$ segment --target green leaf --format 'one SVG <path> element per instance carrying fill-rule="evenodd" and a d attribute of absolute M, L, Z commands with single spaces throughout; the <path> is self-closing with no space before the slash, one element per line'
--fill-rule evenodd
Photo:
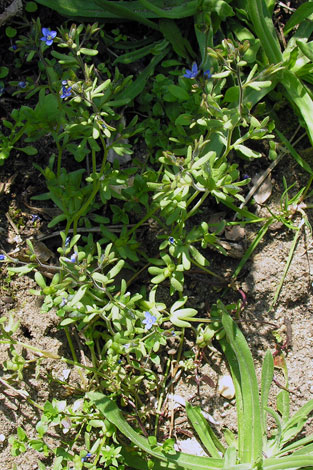
<path fill-rule="evenodd" d="M 187 39 L 182 36 L 180 28 L 177 26 L 176 22 L 168 19 L 161 19 L 159 22 L 159 27 L 165 38 L 172 46 L 177 55 L 189 60 L 190 56 L 189 53 L 192 53 L 192 49 Z"/>
<path fill-rule="evenodd" d="M 115 65 L 119 63 L 127 64 L 132 63 L 143 58 L 144 57 L 151 54 L 154 46 L 156 45 L 154 44 L 149 44 L 149 45 L 135 50 L 121 55 L 114 60 L 113 65 Z"/>
<path fill-rule="evenodd" d="M 269 86 L 273 83 L 269 80 L 265 80 L 267 81 L 253 81 L 248 83 L 247 86 L 258 91 L 264 88 L 270 87 Z"/>
<path fill-rule="evenodd" d="M 102 286 L 104 286 L 109 283 L 107 282 L 109 281 L 108 277 L 103 275 L 103 274 L 98 272 L 94 272 L 92 275 L 92 279 L 97 282 L 102 284 Z"/>
<path fill-rule="evenodd" d="M 263 469 L 266 470 L 288 470 L 299 469 L 305 467 L 309 467 L 305 470 L 312 470 L 312 455 L 309 456 L 289 456 L 277 458 L 269 458 L 264 460 Z"/>
<path fill-rule="evenodd" d="M 247 343 L 239 328 L 229 315 L 221 302 L 219 302 L 222 312 L 222 321 L 226 334 L 228 346 L 224 340 L 220 340 L 231 368 L 232 377 L 235 386 L 237 407 L 238 421 L 238 456 L 240 463 L 255 463 L 262 458 L 262 438 L 261 413 L 259 399 L 259 392 L 255 370 L 251 353 Z"/>
<path fill-rule="evenodd" d="M 37 11 L 38 7 L 36 3 L 32 1 L 28 1 L 25 6 L 25 10 L 30 13 Z"/>
<path fill-rule="evenodd" d="M 191 254 L 195 261 L 202 266 L 208 265 L 208 261 L 206 259 L 199 251 L 199 250 L 192 245 L 190 245 L 189 248 Z"/>
<path fill-rule="evenodd" d="M 223 101 L 226 102 L 232 103 L 233 102 L 238 102 L 239 100 L 239 87 L 237 86 L 232 86 L 227 89 L 225 94 L 224 97 Z"/>
<path fill-rule="evenodd" d="M 116 95 L 114 100 L 107 103 L 108 106 L 123 106 L 129 103 L 141 93 L 145 87 L 149 77 L 153 74 L 155 66 L 159 63 L 168 52 L 167 46 L 158 56 L 153 57 L 149 64 L 139 75 L 136 80 L 132 83 L 124 90 L 120 93 Z"/>
<path fill-rule="evenodd" d="M 8 67 L 4 66 L 1 66 L 0 69 L 0 78 L 4 78 L 8 75 L 9 71 Z"/>
<path fill-rule="evenodd" d="M 308 419 L 308 415 L 312 412 L 313 408 L 313 399 L 311 399 L 296 412 L 287 422 L 283 427 L 282 432 L 282 443 L 285 443 L 294 438 L 302 429 Z"/>
<path fill-rule="evenodd" d="M 79 51 L 80 53 L 91 56 L 96 56 L 98 53 L 98 51 L 93 49 L 84 48 L 80 48 Z"/>
<path fill-rule="evenodd" d="M 267 432 L 267 412 L 263 409 L 267 406 L 269 393 L 273 378 L 274 370 L 274 363 L 272 354 L 269 349 L 265 354 L 262 367 L 261 390 L 261 407 L 263 411 L 263 436 L 266 436 Z"/>
<path fill-rule="evenodd" d="M 189 126 L 191 123 L 193 119 L 192 115 L 188 114 L 185 113 L 178 116 L 175 121 L 175 125 L 179 126 Z"/>
<path fill-rule="evenodd" d="M 24 275 L 32 271 L 35 267 L 35 265 L 29 264 L 28 265 L 24 265 L 20 267 L 12 267 L 8 266 L 7 269 L 10 273 L 16 273 L 20 276 Z"/>
<path fill-rule="evenodd" d="M 180 283 L 180 280 L 173 276 L 170 277 L 170 282 L 171 286 L 175 289 L 175 291 L 179 292 L 183 292 L 183 285 L 181 281 Z"/>
<path fill-rule="evenodd" d="M 16 36 L 17 32 L 18 31 L 14 28 L 10 26 L 8 26 L 7 28 L 6 26 L 5 32 L 7 37 L 10 38 L 14 38 Z"/>
<path fill-rule="evenodd" d="M 177 2 L 177 6 L 173 6 L 172 8 L 161 8 L 157 6 L 155 0 L 153 3 L 148 0 L 139 0 L 143 7 L 151 11 L 161 18 L 165 18 L 174 19 L 184 18 L 189 16 L 193 16 L 197 11 L 198 2 L 192 0 L 181 4 L 181 1 Z M 157 2 L 162 5 L 163 5 L 163 2 Z"/>
<path fill-rule="evenodd" d="M 76 322 L 76 319 L 74 318 L 67 318 L 65 319 L 60 322 L 60 326 L 66 326 L 68 325 Z"/>
<path fill-rule="evenodd" d="M 30 156 L 35 155 L 39 152 L 38 151 L 35 147 L 31 146 L 25 146 L 27 147 L 17 148 L 17 150 L 19 150 Z"/>
<path fill-rule="evenodd" d="M 272 20 L 265 2 L 264 0 L 249 0 L 246 8 L 250 19 L 253 25 L 253 30 L 257 36 L 260 40 L 264 50 L 271 64 L 278 64 L 283 60 L 279 42 L 277 36 Z"/>
<path fill-rule="evenodd" d="M 186 410 L 188 418 L 198 435 L 202 443 L 212 457 L 219 458 L 220 456 L 219 452 L 225 453 L 225 449 L 211 428 L 209 424 L 202 414 L 200 407 L 194 407 L 188 402 L 186 402 Z"/>
<path fill-rule="evenodd" d="M 310 43 L 305 43 L 302 41 L 296 41 L 296 43 L 299 48 L 306 57 L 312 62 L 313 62 L 313 41 L 309 42 Z"/>
<path fill-rule="evenodd" d="M 283 421 L 285 424 L 288 420 L 290 415 L 290 401 L 289 394 L 286 390 L 282 390 L 277 394 L 276 399 L 276 403 L 277 409 L 281 415 Z"/>
<path fill-rule="evenodd" d="M 35 280 L 39 286 L 43 289 L 47 286 L 44 278 L 41 273 L 37 271 L 35 274 Z"/>
<path fill-rule="evenodd" d="M 74 65 L 76 64 L 77 66 L 77 61 L 73 56 L 60 53 L 56 51 L 52 50 L 51 53 L 52 56 L 58 59 L 60 64 Z"/>
<path fill-rule="evenodd" d="M 68 304 L 68 305 L 73 306 L 75 306 L 84 296 L 88 287 L 85 285 L 82 286 L 81 286 L 75 294 L 74 296 Z"/>
<path fill-rule="evenodd" d="M 302 168 L 310 174 L 313 175 L 313 171 L 311 167 L 296 151 L 285 136 L 279 131 L 276 128 L 275 131 L 282 142 L 287 148 L 292 156 L 301 167 Z"/>
<path fill-rule="evenodd" d="M 104 90 L 108 88 L 111 83 L 111 81 L 112 80 L 108 79 L 106 80 L 98 86 L 97 87 L 93 92 L 95 94 L 103 92 Z"/>
<path fill-rule="evenodd" d="M 65 214 L 63 214 L 65 213 L 61 214 L 53 218 L 48 225 L 49 228 L 53 227 L 59 223 L 63 221 L 67 218 Z"/>
<path fill-rule="evenodd" d="M 179 100 L 184 101 L 188 100 L 190 97 L 190 96 L 187 91 L 180 87 L 172 84 L 167 87 L 168 92 L 172 94 L 173 96 Z"/>
<path fill-rule="evenodd" d="M 288 20 L 284 28 L 284 34 L 287 35 L 296 25 L 301 23 L 305 21 L 306 20 L 311 20 L 313 19 L 309 17 L 313 14 L 313 3 L 311 2 L 308 2 L 301 4 Z"/>
<path fill-rule="evenodd" d="M 236 468 L 237 452 L 235 447 L 229 447 L 226 449 L 224 465 L 223 470 L 227 470 L 231 468 Z"/>
<path fill-rule="evenodd" d="M 238 144 L 237 146 L 235 143 L 234 148 L 234 149 L 238 151 L 244 155 L 249 158 L 259 158 L 263 155 L 259 152 L 257 152 L 244 145 Z"/>

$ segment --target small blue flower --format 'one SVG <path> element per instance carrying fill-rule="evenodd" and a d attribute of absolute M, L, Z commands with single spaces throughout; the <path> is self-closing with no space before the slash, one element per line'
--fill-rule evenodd
<path fill-rule="evenodd" d="M 40 38 L 42 42 L 43 40 L 46 44 L 48 46 L 52 45 L 54 37 L 55 38 L 57 34 L 57 32 L 55 31 L 51 31 L 50 28 L 42 28 L 42 31 L 43 37 Z"/>
<path fill-rule="evenodd" d="M 62 297 L 62 300 L 59 306 L 62 307 L 66 305 L 67 303 L 67 299 L 64 297 Z"/>
<path fill-rule="evenodd" d="M 63 85 L 62 88 L 61 100 L 62 99 L 64 99 L 70 97 L 72 94 L 72 86 L 68 87 L 67 87 Z"/>
<path fill-rule="evenodd" d="M 17 50 L 17 46 L 18 45 L 14 44 L 11 46 L 12 50 L 16 51 Z"/>
<path fill-rule="evenodd" d="M 73 263 L 75 263 L 76 262 L 78 257 L 78 253 L 76 252 L 74 252 L 70 258 L 70 262 Z"/>
<path fill-rule="evenodd" d="M 1 254 L 0 255 L 0 261 L 2 261 L 6 259 L 5 255 Z"/>
<path fill-rule="evenodd" d="M 196 63 L 197 62 L 193 62 L 191 70 L 186 69 L 185 74 L 183 76 L 186 78 L 191 79 L 196 78 L 199 72 L 198 67 Z"/>
<path fill-rule="evenodd" d="M 65 247 L 68 247 L 70 243 L 71 239 L 70 236 L 68 236 L 65 241 Z"/>
<path fill-rule="evenodd" d="M 65 258 L 64 257 L 65 261 L 72 263 L 76 263 L 78 257 L 78 253 L 76 252 L 74 252 L 71 256 L 70 258 Z"/>
<path fill-rule="evenodd" d="M 92 455 L 89 451 L 86 456 L 81 458 L 81 461 L 84 462 L 89 462 L 92 456 Z"/>
<path fill-rule="evenodd" d="M 18 83 L 18 87 L 23 88 L 25 88 L 27 85 L 25 81 L 21 81 L 19 82 Z"/>
<path fill-rule="evenodd" d="M 145 330 L 150 330 L 152 327 L 156 322 L 156 317 L 151 314 L 147 311 L 145 311 L 144 314 L 145 314 L 145 318 L 142 322 L 145 326 Z"/>
<path fill-rule="evenodd" d="M 41 220 L 40 216 L 35 214 L 32 214 L 31 217 L 31 221 L 34 222 Z"/>
<path fill-rule="evenodd" d="M 65 86 L 69 83 L 68 82 L 67 80 L 63 80 L 62 83 L 63 86 Z"/>
<path fill-rule="evenodd" d="M 169 240 L 169 243 L 173 245 L 175 243 L 175 239 L 173 237 L 169 237 L 168 242 Z"/>
<path fill-rule="evenodd" d="M 211 72 L 208 68 L 207 70 L 203 72 L 203 75 L 208 79 L 210 79 L 212 76 Z"/>

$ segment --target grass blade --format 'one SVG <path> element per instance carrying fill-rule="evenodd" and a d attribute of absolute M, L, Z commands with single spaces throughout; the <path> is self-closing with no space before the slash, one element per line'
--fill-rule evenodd
<path fill-rule="evenodd" d="M 305 469 L 308 470 L 312 469 L 312 463 L 313 455 L 309 456 L 288 456 L 280 458 L 271 458 L 264 460 L 263 470 L 293 470 L 304 467 L 309 467 Z"/>
<path fill-rule="evenodd" d="M 290 266 L 299 238 L 301 234 L 301 228 L 303 227 L 304 223 L 304 219 L 302 219 L 297 230 L 292 243 L 285 266 L 284 271 L 278 286 L 275 292 L 274 298 L 272 303 L 271 304 L 269 311 L 273 309 L 274 305 L 275 306 L 280 294 L 282 287 Z"/>
<path fill-rule="evenodd" d="M 106 103 L 109 106 L 123 106 L 129 103 L 140 94 L 143 90 L 145 86 L 147 81 L 154 71 L 155 66 L 163 59 L 168 52 L 169 48 L 167 46 L 165 50 L 161 51 L 158 55 L 154 56 L 147 67 L 140 73 L 136 80 L 132 83 L 124 90 L 120 93 L 115 96 L 113 101 Z M 164 40 L 163 44 L 168 42 Z"/>
<path fill-rule="evenodd" d="M 263 362 L 262 368 L 261 389 L 261 406 L 263 417 L 263 425 L 262 429 L 263 435 L 263 439 L 266 439 L 267 427 L 267 413 L 265 409 L 268 403 L 268 398 L 273 378 L 274 372 L 274 362 L 272 354 L 270 350 L 268 350 L 265 355 Z"/>
<path fill-rule="evenodd" d="M 97 392 L 89 392 L 87 396 L 104 416 L 112 423 L 129 439 L 137 446 L 143 450 L 148 454 L 168 464 L 166 468 L 174 468 L 178 466 L 194 470 L 217 470 L 223 468 L 223 459 L 218 459 L 207 457 L 199 457 L 183 453 L 167 454 L 163 452 L 157 447 L 152 447 L 146 438 L 136 432 L 126 421 L 116 403 L 112 400 L 101 393 Z M 176 465 L 172 467 L 172 464 Z"/>
<path fill-rule="evenodd" d="M 254 30 L 257 36 L 260 40 L 264 49 L 265 53 L 269 60 L 273 64 L 277 64 L 283 61 L 282 53 L 273 23 L 264 0 L 251 0 L 247 2 L 247 9 L 249 17 L 253 24 Z"/>
<path fill-rule="evenodd" d="M 294 148 L 290 143 L 286 137 L 279 131 L 276 129 L 275 131 L 280 139 L 281 141 L 288 150 L 293 157 L 300 166 L 311 175 L 313 175 L 313 171 L 309 164 L 298 154 Z"/>
<path fill-rule="evenodd" d="M 307 19 L 313 12 L 313 3 L 311 2 L 301 4 L 297 9 L 292 15 L 287 22 L 284 28 L 284 34 L 287 35 L 294 27 L 295 26 L 301 23 Z"/>
<path fill-rule="evenodd" d="M 283 427 L 282 434 L 282 442 L 285 443 L 292 439 L 301 431 L 307 420 L 308 415 L 312 412 L 313 408 L 313 398 L 304 405 L 293 415 Z"/>
<path fill-rule="evenodd" d="M 193 407 L 190 403 L 186 402 L 186 409 L 187 415 L 199 437 L 202 443 L 205 447 L 210 455 L 216 458 L 220 458 L 220 452 L 225 453 L 225 449 L 211 428 L 207 421 L 202 414 L 200 407 Z"/>
<path fill-rule="evenodd" d="M 242 396 L 243 416 L 243 423 L 238 422 L 238 436 L 243 435 L 238 447 L 238 458 L 241 463 L 249 463 L 254 464 L 258 462 L 262 459 L 262 440 L 261 417 L 258 386 L 252 356 L 246 340 L 238 327 L 227 312 L 222 314 L 222 321 L 226 334 L 227 340 L 233 350 L 238 364 L 240 376 L 239 379 Z M 237 382 L 238 377 L 235 377 Z"/>
<path fill-rule="evenodd" d="M 157 6 L 153 3 L 148 0 L 139 0 L 142 6 L 154 13 L 161 18 L 175 19 L 184 18 L 189 16 L 193 16 L 197 12 L 198 4 L 197 0 L 191 0 L 183 3 L 183 5 L 181 1 L 178 1 L 176 6 L 174 6 L 169 9 L 164 9 Z"/>
<path fill-rule="evenodd" d="M 188 40 L 182 35 L 180 30 L 175 21 L 167 19 L 161 19 L 159 22 L 159 27 L 166 40 L 170 42 L 176 54 L 188 60 L 193 53 L 191 46 Z"/>
<path fill-rule="evenodd" d="M 253 241 L 246 251 L 237 267 L 232 276 L 232 278 L 236 278 L 239 274 L 241 270 L 256 248 L 260 242 L 267 232 L 267 231 L 273 220 L 271 217 L 264 225 L 258 233 L 254 240 Z"/>
<path fill-rule="evenodd" d="M 140 10 L 141 10 L 139 2 L 117 2 L 105 0 L 94 0 L 98 7 L 100 7 L 107 17 L 112 17 L 118 19 L 125 19 L 131 21 L 136 21 L 156 30 L 159 30 L 158 25 L 152 21 L 148 19 L 142 14 Z M 138 12 L 138 6 L 140 13 L 136 13 L 136 6 Z"/>
<path fill-rule="evenodd" d="M 303 83 L 300 80 L 292 71 L 286 70 L 282 74 L 282 83 L 286 90 L 288 95 L 289 100 L 297 106 L 305 122 L 308 135 L 313 144 L 313 102 Z"/>

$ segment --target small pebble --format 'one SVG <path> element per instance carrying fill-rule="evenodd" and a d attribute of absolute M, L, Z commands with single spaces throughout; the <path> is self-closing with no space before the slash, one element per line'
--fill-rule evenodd
<path fill-rule="evenodd" d="M 235 390 L 232 379 L 230 375 L 225 375 L 221 377 L 220 378 L 218 382 L 218 393 L 223 397 L 229 400 L 231 400 L 235 395 Z"/>

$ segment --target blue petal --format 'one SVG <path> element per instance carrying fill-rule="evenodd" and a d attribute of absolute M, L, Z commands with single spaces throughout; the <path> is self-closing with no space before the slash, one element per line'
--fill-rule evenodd
<path fill-rule="evenodd" d="M 192 65 L 192 73 L 194 77 L 198 74 L 198 67 L 195 61 Z"/>
<path fill-rule="evenodd" d="M 192 74 L 191 70 L 186 70 L 185 74 L 183 76 L 186 78 L 193 78 L 192 75 Z"/>

